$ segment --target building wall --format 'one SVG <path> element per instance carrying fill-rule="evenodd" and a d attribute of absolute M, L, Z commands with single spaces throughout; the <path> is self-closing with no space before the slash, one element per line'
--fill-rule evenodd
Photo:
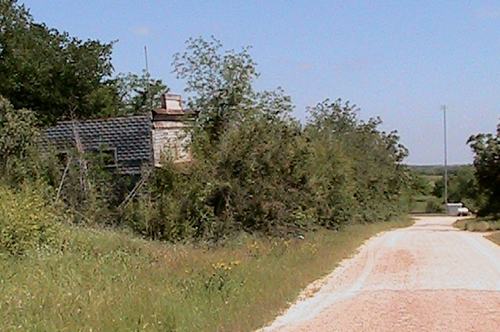
<path fill-rule="evenodd" d="M 163 121 L 153 121 L 153 131 L 152 136 L 153 144 L 154 166 L 161 166 L 162 157 L 172 158 L 174 162 L 185 162 L 191 160 L 191 155 L 189 150 L 190 138 L 186 125 L 180 121 L 169 121 L 167 120 Z"/>

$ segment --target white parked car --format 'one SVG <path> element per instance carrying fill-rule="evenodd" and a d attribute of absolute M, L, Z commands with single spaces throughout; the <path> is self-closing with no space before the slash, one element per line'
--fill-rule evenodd
<path fill-rule="evenodd" d="M 464 203 L 447 203 L 445 206 L 446 210 L 446 213 L 451 216 L 468 216 L 470 212 L 469 211 L 463 204 Z"/>
<path fill-rule="evenodd" d="M 468 208 L 464 207 L 459 207 L 457 213 L 458 216 L 468 216 L 469 214 L 470 213 Z"/>

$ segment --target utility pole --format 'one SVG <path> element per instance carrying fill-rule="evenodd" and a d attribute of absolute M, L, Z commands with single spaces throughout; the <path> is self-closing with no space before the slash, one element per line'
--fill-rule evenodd
<path fill-rule="evenodd" d="M 446 205 L 448 202 L 448 179 L 447 158 L 447 132 L 446 111 L 446 105 L 442 106 L 443 113 L 444 139 L 444 201 Z"/>

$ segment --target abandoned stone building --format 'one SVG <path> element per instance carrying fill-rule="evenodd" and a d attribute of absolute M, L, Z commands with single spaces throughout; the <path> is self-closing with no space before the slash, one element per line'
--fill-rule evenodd
<path fill-rule="evenodd" d="M 163 94 L 161 102 L 161 107 L 154 110 L 149 114 L 101 119 L 96 119 L 80 121 L 62 121 L 45 130 L 45 138 L 57 151 L 59 155 L 67 154 L 79 144 L 82 150 L 86 152 L 99 152 L 105 155 L 106 167 L 114 168 L 121 174 L 138 174 L 146 168 L 158 167 L 165 158 L 171 158 L 175 163 L 191 161 L 191 156 L 189 148 L 190 138 L 187 129 L 195 118 L 197 113 L 183 109 L 182 96 L 173 94 Z"/>

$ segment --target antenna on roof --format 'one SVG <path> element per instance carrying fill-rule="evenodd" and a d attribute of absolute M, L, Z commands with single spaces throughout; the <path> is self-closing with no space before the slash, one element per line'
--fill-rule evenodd
<path fill-rule="evenodd" d="M 147 74 L 149 75 L 148 60 L 147 46 L 144 46 L 145 62 L 145 69 Z"/>
<path fill-rule="evenodd" d="M 146 104 L 151 112 L 153 109 L 153 102 L 152 97 L 150 92 L 151 88 L 150 83 L 150 76 L 148 62 L 148 58 L 147 47 L 145 44 L 144 48 L 145 62 L 145 67 L 147 83 L 146 92 Z"/>

